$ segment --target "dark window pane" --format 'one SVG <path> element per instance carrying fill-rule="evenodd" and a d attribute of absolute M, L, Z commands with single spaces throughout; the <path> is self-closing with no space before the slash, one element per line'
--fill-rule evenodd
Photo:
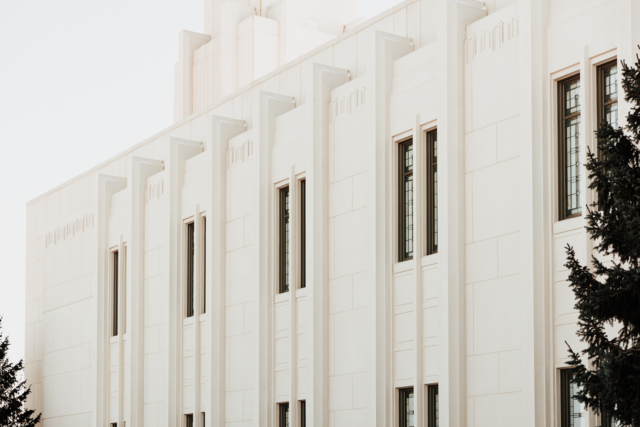
<path fill-rule="evenodd" d="M 186 294 L 186 317 L 192 317 L 194 314 L 194 283 L 195 261 L 195 230 L 194 223 L 187 224 L 187 251 L 186 264 L 187 274 L 186 281 L 187 279 Z"/>
<path fill-rule="evenodd" d="M 112 296 L 113 300 L 112 305 L 112 336 L 117 336 L 118 334 L 118 283 L 119 267 L 118 250 L 113 253 L 113 269 L 112 292 Z"/>

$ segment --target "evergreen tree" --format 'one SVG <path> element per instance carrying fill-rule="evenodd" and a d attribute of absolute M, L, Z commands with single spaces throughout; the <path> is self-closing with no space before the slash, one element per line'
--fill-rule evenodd
<path fill-rule="evenodd" d="M 599 157 L 589 151 L 586 167 L 589 173 L 590 186 L 598 196 L 598 201 L 587 208 L 587 230 L 594 242 L 594 249 L 603 255 L 612 257 L 613 261 L 604 264 L 594 257 L 591 269 L 579 263 L 572 248 L 567 246 L 568 261 L 566 265 L 570 271 L 569 281 L 577 301 L 575 307 L 579 312 L 578 335 L 587 347 L 579 354 L 569 348 L 570 362 L 575 368 L 575 381 L 581 388 L 576 398 L 598 413 L 604 411 L 623 426 L 640 426 L 640 173 L 640 63 L 640 56 L 632 68 L 622 61 L 622 84 L 626 100 L 632 108 L 626 119 L 627 126 L 616 128 L 602 122 L 597 131 Z M 580 359 L 580 354 L 587 356 L 590 366 L 585 366 Z"/>
<path fill-rule="evenodd" d="M 31 392 L 30 387 L 25 389 L 26 381 L 20 379 L 19 375 L 23 368 L 23 360 L 13 365 L 8 359 L 7 353 L 10 345 L 8 337 L 3 337 L 2 330 L 2 319 L 0 316 L 0 426 L 25 427 L 34 427 L 41 421 L 41 415 L 33 416 L 35 411 L 26 409 L 25 404 L 27 397 Z"/>

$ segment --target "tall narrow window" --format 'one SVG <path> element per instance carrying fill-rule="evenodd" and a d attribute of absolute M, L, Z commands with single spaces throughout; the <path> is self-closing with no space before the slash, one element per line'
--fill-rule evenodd
<path fill-rule="evenodd" d="M 307 401 L 304 400 L 300 401 L 300 427 L 306 427 L 306 402 Z"/>
<path fill-rule="evenodd" d="M 619 427 L 619 424 L 614 417 L 610 415 L 607 411 L 603 410 L 601 410 L 601 427 Z"/>
<path fill-rule="evenodd" d="M 428 427 L 439 427 L 439 403 L 438 384 L 434 385 L 429 385 L 427 389 L 428 401 L 428 406 L 427 410 L 428 416 Z"/>
<path fill-rule="evenodd" d="M 201 427 L 206 427 L 206 421 L 205 412 L 201 412 Z"/>
<path fill-rule="evenodd" d="M 413 141 L 410 139 L 399 144 L 399 158 L 400 162 L 399 167 L 399 238 L 399 261 L 405 261 L 413 258 Z"/>
<path fill-rule="evenodd" d="M 281 427 L 289 427 L 289 404 L 287 403 L 282 403 L 278 405 L 279 413 L 279 419 L 278 426 Z"/>
<path fill-rule="evenodd" d="M 186 317 L 190 317 L 194 316 L 194 283 L 195 241 L 195 226 L 194 222 L 187 224 L 186 255 Z"/>
<path fill-rule="evenodd" d="M 561 370 L 561 427 L 585 427 L 582 421 L 586 419 L 583 406 L 575 397 L 577 393 L 580 389 L 579 386 L 572 381 L 575 375 L 574 370 L 570 369 Z"/>
<path fill-rule="evenodd" d="M 427 232 L 427 255 L 438 252 L 438 187 L 437 164 L 437 129 L 427 133 L 427 171 L 426 182 L 427 218 L 427 222 L 426 226 Z"/>
<path fill-rule="evenodd" d="M 413 388 L 409 388 L 405 389 L 399 389 L 399 401 L 400 405 L 399 410 L 399 427 L 415 427 L 414 418 L 414 393 Z"/>
<path fill-rule="evenodd" d="M 203 266 L 202 293 L 203 297 L 202 298 L 202 314 L 206 313 L 206 241 L 207 243 L 206 236 L 206 216 L 202 221 L 203 230 L 202 235 L 203 258 L 202 262 Z M 203 415 L 204 418 L 204 412 Z"/>
<path fill-rule="evenodd" d="M 118 336 L 118 284 L 119 266 L 119 262 L 118 251 L 114 251 L 112 257 L 113 268 L 112 271 L 113 276 L 112 281 L 112 336 Z"/>
<path fill-rule="evenodd" d="M 122 276 L 123 280 L 121 286 L 120 284 L 122 295 L 122 301 L 121 320 L 123 328 L 123 333 L 127 332 L 126 312 L 127 290 L 127 269 L 127 246 L 124 246 L 124 252 L 123 256 L 121 260 L 119 260 L 120 267 L 122 270 Z"/>
<path fill-rule="evenodd" d="M 280 219 L 279 224 L 279 293 L 289 292 L 289 259 L 290 255 L 289 240 L 290 233 L 289 232 L 289 188 L 287 187 L 279 190 L 279 215 Z"/>
<path fill-rule="evenodd" d="M 580 145 L 579 130 L 581 118 L 580 93 L 580 82 L 579 77 L 573 77 L 559 84 L 560 90 L 559 97 L 561 101 L 559 106 L 560 118 L 559 128 L 560 132 L 559 162 L 560 168 L 559 172 L 560 220 L 581 215 L 580 174 Z"/>
<path fill-rule="evenodd" d="M 598 125 L 604 121 L 611 125 L 612 127 L 617 128 L 618 124 L 618 106 L 617 73 L 617 63 L 615 60 L 598 68 L 598 100 L 599 104 L 598 115 Z"/>
<path fill-rule="evenodd" d="M 301 235 L 300 244 L 300 287 L 305 289 L 306 285 L 306 180 L 302 180 L 300 184 L 300 201 L 301 205 L 300 228 L 300 237 Z"/>
<path fill-rule="evenodd" d="M 194 425 L 194 423 L 193 414 L 185 414 L 185 427 L 193 427 Z"/>

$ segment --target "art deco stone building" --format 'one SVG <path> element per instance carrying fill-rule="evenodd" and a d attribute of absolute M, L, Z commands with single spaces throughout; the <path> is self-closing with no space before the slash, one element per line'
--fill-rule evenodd
<path fill-rule="evenodd" d="M 576 350 L 582 346 L 575 334 L 577 317 L 564 263 L 564 246 L 571 243 L 584 261 L 594 252 L 583 226 L 584 205 L 592 200 L 582 165 L 598 121 L 623 118 L 630 107 L 620 99 L 619 60 L 632 60 L 640 43 L 640 1 L 629 0 L 408 0 L 369 20 L 355 23 L 355 0 L 205 1 L 205 34 L 182 32 L 176 74 L 175 124 L 28 203 L 27 241 L 26 376 L 33 389 L 30 405 L 43 412 L 45 427 L 81 426 L 370 427 L 598 426 L 609 422 L 572 401 L 565 340 Z"/>

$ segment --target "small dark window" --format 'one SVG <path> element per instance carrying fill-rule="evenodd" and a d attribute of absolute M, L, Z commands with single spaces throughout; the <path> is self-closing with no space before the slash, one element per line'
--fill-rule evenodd
<path fill-rule="evenodd" d="M 414 393 L 413 388 L 409 388 L 405 389 L 399 389 L 399 401 L 400 405 L 399 410 L 399 427 L 415 427 L 414 418 Z"/>
<path fill-rule="evenodd" d="M 122 270 L 122 277 L 123 279 L 121 284 L 119 284 L 120 290 L 122 294 L 122 302 L 121 319 L 123 331 L 121 332 L 125 333 L 127 332 L 126 311 L 127 287 L 126 289 L 127 281 L 126 275 L 127 273 L 126 269 L 127 267 L 127 246 L 124 246 L 124 253 L 122 259 L 119 259 L 119 266 Z"/>
<path fill-rule="evenodd" d="M 618 124 L 618 94 L 617 63 L 615 60 L 598 68 L 598 101 L 599 105 L 598 112 L 598 124 L 605 122 L 611 125 L 612 127 L 617 128 Z"/>
<path fill-rule="evenodd" d="M 289 403 L 282 403 L 278 405 L 279 413 L 279 421 L 278 426 L 281 427 L 289 427 Z"/>
<path fill-rule="evenodd" d="M 301 206 L 300 229 L 300 237 L 301 235 L 300 244 L 300 275 L 300 287 L 305 289 L 306 285 L 306 180 L 302 180 L 300 184 L 300 198 Z"/>
<path fill-rule="evenodd" d="M 427 410 L 428 418 L 428 427 L 439 427 L 439 405 L 438 384 L 434 385 L 429 385 L 427 388 L 428 406 Z"/>
<path fill-rule="evenodd" d="M 194 222 L 187 224 L 187 239 L 186 270 L 186 317 L 190 317 L 194 316 L 194 278 L 195 256 L 195 232 Z"/>
<path fill-rule="evenodd" d="M 111 422 L 110 427 L 117 427 L 117 423 L 112 423 Z"/>
<path fill-rule="evenodd" d="M 427 255 L 438 252 L 438 187 L 437 164 L 437 129 L 427 133 L 427 174 L 426 178 L 427 222 L 426 226 L 427 232 Z"/>
<path fill-rule="evenodd" d="M 201 427 L 206 427 L 206 421 L 205 412 L 201 412 Z"/>
<path fill-rule="evenodd" d="M 606 411 L 605 410 L 601 410 L 601 427 L 620 427 L 615 418 Z"/>
<path fill-rule="evenodd" d="M 202 263 L 203 265 L 202 272 L 203 270 L 202 291 L 202 296 L 203 294 L 202 303 L 202 313 L 206 313 L 206 241 L 207 243 L 206 236 L 206 218 L 203 218 L 202 221 L 203 230 L 202 235 L 203 259 Z M 203 413 L 202 413 L 204 418 L 204 411 Z"/>
<path fill-rule="evenodd" d="M 112 294 L 112 336 L 118 336 L 118 285 L 119 263 L 118 251 L 114 251 L 112 257 L 113 263 Z"/>
<path fill-rule="evenodd" d="M 409 260 L 413 258 L 413 146 L 412 139 L 399 143 L 399 225 L 399 262 Z"/>
<path fill-rule="evenodd" d="M 579 131 L 581 119 L 580 90 L 580 80 L 578 75 L 559 83 L 559 142 L 559 190 L 560 220 L 575 217 L 581 215 L 580 172 L 580 138 Z"/>
<path fill-rule="evenodd" d="M 573 380 L 575 374 L 573 369 L 560 370 L 561 376 L 561 427 L 580 427 L 582 424 L 580 419 L 582 416 L 583 409 L 582 405 L 575 397 L 580 388 Z"/>
<path fill-rule="evenodd" d="M 306 427 L 306 401 L 302 400 L 301 402 L 300 400 L 300 427 Z"/>
<path fill-rule="evenodd" d="M 279 191 L 280 200 L 279 207 L 279 215 L 280 219 L 279 224 L 279 293 L 289 292 L 289 255 L 290 257 L 289 240 L 289 188 L 287 187 Z"/>
<path fill-rule="evenodd" d="M 193 414 L 185 414 L 185 427 L 193 427 L 194 425 L 194 423 Z"/>

